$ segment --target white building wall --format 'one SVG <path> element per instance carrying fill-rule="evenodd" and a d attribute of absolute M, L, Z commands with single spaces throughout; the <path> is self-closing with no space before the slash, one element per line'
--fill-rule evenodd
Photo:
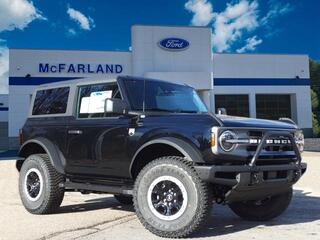
<path fill-rule="evenodd" d="M 176 27 L 154 26 L 132 26 L 132 57 L 133 75 L 151 77 L 156 77 L 165 80 L 172 80 L 186 83 L 198 89 L 212 89 L 212 70 L 211 37 L 211 29 L 203 27 Z M 159 45 L 159 41 L 166 38 L 174 38 L 174 37 L 184 39 L 188 41 L 190 45 L 187 49 L 179 51 L 172 51 L 163 49 Z"/>
<path fill-rule="evenodd" d="M 301 78 L 310 78 L 309 69 L 309 59 L 307 55 L 292 55 L 272 54 L 213 54 L 213 72 L 215 78 L 290 78 L 294 79 L 297 75 Z"/>
<path fill-rule="evenodd" d="M 8 130 L 9 137 L 14 137 L 18 136 L 19 132 L 19 130 L 23 125 L 27 117 L 31 100 L 31 96 L 34 88 L 34 86 L 9 86 L 9 99 L 9 113 L 8 117 L 9 121 Z"/>
<path fill-rule="evenodd" d="M 215 85 L 213 90 L 214 94 L 245 94 L 249 95 L 249 107 L 250 117 L 256 117 L 256 109 L 255 94 L 291 94 L 292 115 L 299 127 L 308 129 L 312 128 L 311 100 L 310 93 L 310 85 L 285 85 L 292 80 L 294 84 L 310 79 L 309 66 L 309 58 L 305 55 L 284 55 L 262 54 L 213 54 L 213 69 L 214 79 L 219 79 L 220 84 L 225 79 L 233 79 L 240 84 L 231 86 L 223 85 Z M 274 79 L 278 85 L 260 85 L 266 79 L 270 80 Z M 257 85 L 248 85 L 242 86 L 241 83 L 249 79 L 254 79 Z M 285 80 L 283 85 L 280 83 Z"/>
<path fill-rule="evenodd" d="M 123 67 L 123 72 L 120 74 L 131 74 L 131 52 L 121 51 L 97 51 L 75 50 L 59 50 L 55 49 L 51 50 L 45 49 L 10 49 L 9 56 L 10 61 L 9 70 L 9 77 L 25 77 L 27 73 L 31 75 L 31 77 L 71 77 L 106 78 L 113 78 L 117 76 L 117 74 L 106 74 L 98 73 L 100 74 L 90 73 L 68 73 L 65 71 L 53 73 L 52 72 L 46 73 L 39 72 L 39 63 L 44 63 L 57 64 L 61 63 L 68 64 L 89 64 L 93 67 L 99 64 L 121 64 Z"/>

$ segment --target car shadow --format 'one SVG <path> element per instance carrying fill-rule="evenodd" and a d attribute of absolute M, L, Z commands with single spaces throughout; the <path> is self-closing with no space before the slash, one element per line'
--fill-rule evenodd
<path fill-rule="evenodd" d="M 77 204 L 65 205 L 61 206 L 56 214 L 67 213 L 81 212 L 92 211 L 102 209 L 108 209 L 126 211 L 131 212 L 135 211 L 132 205 L 124 205 L 119 203 L 114 197 L 111 196 L 109 197 L 96 198 L 92 199 L 86 200 L 82 203 Z"/>
<path fill-rule="evenodd" d="M 194 238 L 199 237 L 204 238 L 231 234 L 253 228 L 258 226 L 262 228 L 271 226 L 288 225 L 300 223 L 305 223 L 320 220 L 320 197 L 312 196 L 311 197 L 310 192 L 305 192 L 298 190 L 294 190 L 294 195 L 291 203 L 287 210 L 279 217 L 267 222 L 257 222 L 245 221 L 236 215 L 226 206 L 214 204 L 213 209 L 205 227 L 190 237 Z M 133 206 L 120 204 L 116 199 L 111 196 L 106 197 L 96 198 L 87 200 L 83 203 L 71 205 L 62 206 L 58 213 L 69 213 L 90 211 L 108 208 L 108 209 L 134 212 Z"/>
<path fill-rule="evenodd" d="M 246 221 L 242 219 L 233 213 L 227 206 L 223 206 L 215 205 L 212 211 L 211 216 L 203 230 L 194 234 L 191 238 L 202 237 L 212 237 L 217 236 L 226 235 L 256 227 L 258 226 L 262 228 L 271 226 L 288 225 L 300 223 L 305 223 L 320 220 L 320 197 L 310 196 L 310 192 L 305 192 L 298 190 L 294 190 L 294 195 L 291 203 L 287 210 L 280 216 L 272 220 L 265 222 L 256 222 Z"/>

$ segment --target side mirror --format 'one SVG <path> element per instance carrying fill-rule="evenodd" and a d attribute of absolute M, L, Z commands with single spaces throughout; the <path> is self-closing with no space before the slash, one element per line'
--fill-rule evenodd
<path fill-rule="evenodd" d="M 225 108 L 218 108 L 217 110 L 217 114 L 222 115 L 227 115 L 227 112 Z"/>
<path fill-rule="evenodd" d="M 125 101 L 120 99 L 114 98 L 107 98 L 105 101 L 105 112 L 108 113 L 125 114 L 127 113 L 127 105 Z"/>

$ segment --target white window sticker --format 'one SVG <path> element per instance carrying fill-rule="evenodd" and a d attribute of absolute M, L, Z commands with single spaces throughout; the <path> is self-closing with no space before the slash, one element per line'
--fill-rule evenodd
<path fill-rule="evenodd" d="M 89 111 L 89 109 L 90 97 L 84 97 L 81 99 L 80 112 L 81 113 L 88 113 Z"/>
<path fill-rule="evenodd" d="M 80 114 L 81 113 L 102 113 L 104 112 L 105 100 L 112 97 L 112 91 L 108 90 L 110 91 L 91 92 L 90 97 L 83 97 L 81 100 Z"/>

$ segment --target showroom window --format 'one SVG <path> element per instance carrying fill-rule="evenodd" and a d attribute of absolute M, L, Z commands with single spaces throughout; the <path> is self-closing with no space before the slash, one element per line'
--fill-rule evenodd
<path fill-rule="evenodd" d="M 286 117 L 287 118 L 291 118 L 291 104 L 290 95 L 265 94 L 257 94 L 256 97 L 256 110 L 257 118 L 269 119 L 273 120 L 277 120 L 280 118 Z"/>
<path fill-rule="evenodd" d="M 247 95 L 231 95 L 227 94 L 229 95 L 215 95 L 215 109 L 217 113 L 219 107 L 220 108 L 225 108 L 227 112 L 228 115 L 237 116 L 249 117 L 249 96 Z"/>

